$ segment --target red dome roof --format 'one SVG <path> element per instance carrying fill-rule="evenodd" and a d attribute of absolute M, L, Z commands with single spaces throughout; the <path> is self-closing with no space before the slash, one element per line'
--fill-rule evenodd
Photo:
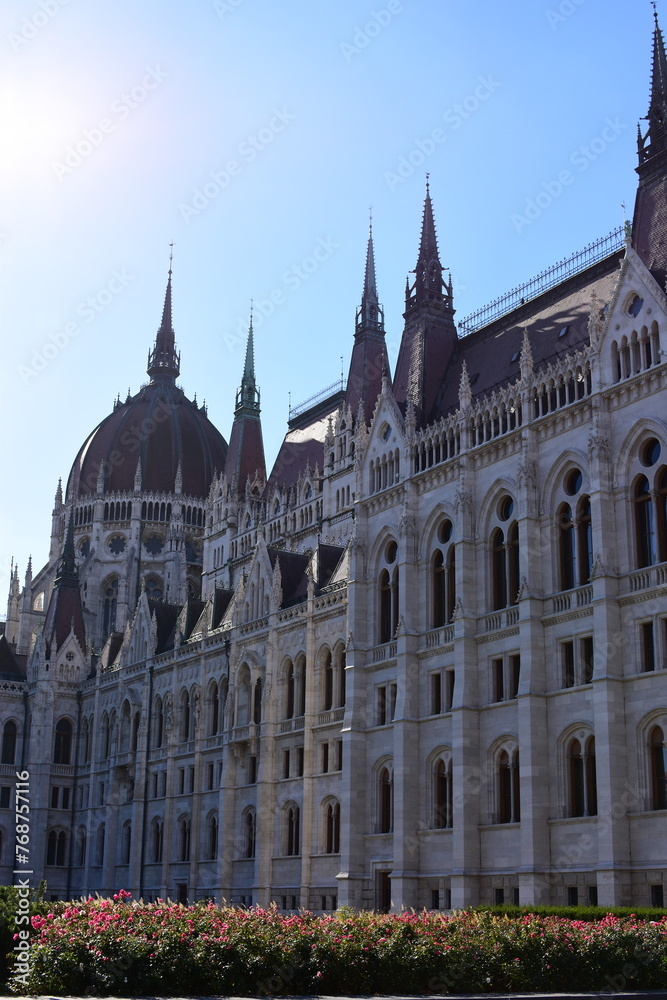
<path fill-rule="evenodd" d="M 179 463 L 181 468 L 183 494 L 203 499 L 207 496 L 214 473 L 224 470 L 228 444 L 203 411 L 169 380 L 151 382 L 123 404 L 118 404 L 112 413 L 97 426 L 82 446 L 74 462 L 68 482 L 68 493 L 74 485 L 79 496 L 94 495 L 98 490 L 98 478 L 103 468 L 103 492 L 133 492 L 138 461 L 141 461 L 141 493 L 173 493 Z"/>

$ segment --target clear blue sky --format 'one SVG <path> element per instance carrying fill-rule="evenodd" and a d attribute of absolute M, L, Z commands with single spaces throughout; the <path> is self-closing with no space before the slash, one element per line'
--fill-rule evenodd
<path fill-rule="evenodd" d="M 477 0 L 196 0 L 3 0 L 0 9 L 1 144 L 0 301 L 3 340 L 1 412 L 3 477 L 0 505 L 0 610 L 4 610 L 10 557 L 17 558 L 22 579 L 29 552 L 38 567 L 47 559 L 53 493 L 87 434 L 110 410 L 116 394 L 138 391 L 160 317 L 168 264 L 168 244 L 174 240 L 174 325 L 182 357 L 180 382 L 188 395 L 207 400 L 210 416 L 227 439 L 243 362 L 243 336 L 251 297 L 256 306 L 256 369 L 261 392 L 267 462 L 271 465 L 284 432 L 290 390 L 294 404 L 338 379 L 342 355 L 347 369 L 361 287 L 369 205 L 373 208 L 378 283 L 392 360 L 396 358 L 406 272 L 415 267 L 426 169 L 430 174 L 442 259 L 451 269 L 459 319 L 622 223 L 622 201 L 631 215 L 635 196 L 636 120 L 647 112 L 653 18 L 648 0 Z M 526 202 L 544 191 L 538 216 L 526 222 Z"/>

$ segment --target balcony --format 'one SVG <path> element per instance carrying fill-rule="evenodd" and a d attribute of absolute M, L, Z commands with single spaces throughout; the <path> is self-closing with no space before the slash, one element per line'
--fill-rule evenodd
<path fill-rule="evenodd" d="M 584 607 L 590 605 L 593 599 L 593 589 L 592 585 L 588 585 L 562 592 L 552 597 L 552 614 L 558 614 L 566 612 L 572 609 Z"/>

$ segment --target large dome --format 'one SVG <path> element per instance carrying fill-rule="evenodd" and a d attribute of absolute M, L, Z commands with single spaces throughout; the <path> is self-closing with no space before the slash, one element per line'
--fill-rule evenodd
<path fill-rule="evenodd" d="M 184 495 L 205 499 L 215 472 L 223 472 L 227 453 L 227 443 L 208 418 L 204 409 L 188 399 L 175 382 L 180 370 L 180 356 L 176 350 L 172 319 L 171 259 L 161 323 L 153 349 L 149 354 L 147 371 L 152 381 L 123 403 L 117 402 L 112 413 L 95 428 L 81 448 L 74 462 L 68 481 L 67 497 L 72 489 L 79 496 L 118 492 L 175 493 L 177 474 L 180 466 L 180 490 Z M 136 479 L 140 461 L 140 477 Z"/>
<path fill-rule="evenodd" d="M 181 468 L 182 491 L 184 495 L 200 498 L 206 498 L 215 471 L 220 472 L 224 469 L 227 451 L 227 443 L 197 403 L 189 400 L 180 388 L 168 381 L 147 384 L 124 403 L 116 405 L 112 413 L 95 428 L 77 454 L 68 482 L 68 496 L 73 486 L 77 495 L 82 496 L 113 492 L 134 492 L 138 461 L 142 462 L 139 490 L 143 493 L 173 493 L 179 464 Z"/>

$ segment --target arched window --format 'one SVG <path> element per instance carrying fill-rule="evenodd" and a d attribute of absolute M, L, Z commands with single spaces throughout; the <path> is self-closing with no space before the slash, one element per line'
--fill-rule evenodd
<path fill-rule="evenodd" d="M 388 833 L 392 831 L 393 827 L 393 778 L 388 767 L 383 767 L 380 772 L 378 778 L 378 832 L 383 833 Z"/>
<path fill-rule="evenodd" d="M 397 543 L 391 539 L 385 546 L 383 556 L 384 568 L 380 571 L 379 582 L 379 630 L 378 641 L 382 643 L 389 642 L 395 635 L 399 618 L 399 569 L 396 563 L 398 548 Z"/>
<path fill-rule="evenodd" d="M 637 564 L 638 568 L 649 566 L 655 562 L 655 529 L 653 503 L 651 498 L 648 479 L 644 475 L 640 475 L 634 484 L 633 495 Z"/>
<path fill-rule="evenodd" d="M 129 703 L 125 701 L 122 707 L 120 719 L 120 741 L 119 752 L 124 753 L 130 750 L 131 726 L 131 712 Z"/>
<path fill-rule="evenodd" d="M 286 825 L 286 855 L 291 856 L 295 856 L 300 854 L 300 810 L 298 806 L 294 805 L 287 808 Z"/>
<path fill-rule="evenodd" d="M 338 854 L 340 851 L 340 802 L 330 802 L 326 807 L 325 821 L 326 823 L 326 835 L 325 852 L 328 854 Z"/>
<path fill-rule="evenodd" d="M 436 761 L 433 776 L 434 828 L 439 829 L 451 828 L 453 823 L 452 765 L 451 761 L 447 762 L 440 758 Z"/>
<path fill-rule="evenodd" d="M 105 586 L 103 593 L 103 640 L 115 629 L 119 583 L 119 579 L 116 577 L 108 581 Z"/>
<path fill-rule="evenodd" d="M 153 821 L 152 834 L 152 857 L 153 863 L 161 863 L 163 858 L 163 837 L 164 827 L 163 823 L 159 818 Z"/>
<path fill-rule="evenodd" d="M 338 706 L 341 707 L 345 706 L 346 702 L 346 654 L 345 649 L 341 650 L 338 665 L 339 674 L 338 677 Z"/>
<path fill-rule="evenodd" d="M 81 867 L 85 865 L 86 859 L 86 844 L 87 840 L 85 827 L 83 826 L 79 828 L 77 836 L 77 841 L 76 864 Z"/>
<path fill-rule="evenodd" d="M 285 702 L 285 719 L 293 718 L 295 713 L 295 672 L 293 663 L 290 659 L 286 665 L 285 676 L 286 681 Z"/>
<path fill-rule="evenodd" d="M 297 659 L 295 673 L 295 700 L 294 711 L 297 716 L 301 716 L 305 714 L 306 691 L 306 662 L 305 657 L 301 656 Z"/>
<path fill-rule="evenodd" d="M 2 745 L 1 762 L 4 764 L 15 765 L 17 738 L 17 726 L 14 721 L 9 720 L 4 723 L 2 738 Z"/>
<path fill-rule="evenodd" d="M 83 720 L 82 724 L 80 750 L 80 763 L 87 763 L 90 759 L 90 748 L 91 728 L 89 720 L 86 716 Z"/>
<path fill-rule="evenodd" d="M 509 605 L 516 604 L 520 585 L 519 568 L 519 531 L 517 522 L 513 522 L 508 529 L 507 555 L 508 569 L 508 586 L 507 597 Z"/>
<path fill-rule="evenodd" d="M 55 764 L 64 764 L 68 765 L 71 763 L 72 745 L 72 723 L 67 719 L 61 719 L 56 723 L 55 734 L 54 755 L 53 759 Z"/>
<path fill-rule="evenodd" d="M 240 668 L 237 679 L 236 702 L 236 726 L 246 726 L 250 720 L 251 703 L 251 687 L 250 671 L 248 666 L 245 662 Z"/>
<path fill-rule="evenodd" d="M 243 857 L 247 859 L 251 859 L 255 857 L 256 840 L 256 822 L 254 809 L 249 809 L 244 817 L 243 840 Z M 288 851 L 286 853 L 297 853 Z"/>
<path fill-rule="evenodd" d="M 511 755 L 506 750 L 502 750 L 497 759 L 497 792 L 498 796 L 497 823 L 510 823 L 519 822 L 520 815 L 519 752 L 516 748 Z"/>
<path fill-rule="evenodd" d="M 438 531 L 438 540 L 440 545 L 434 553 L 432 566 L 433 586 L 433 627 L 438 627 L 451 623 L 456 601 L 455 547 L 451 540 L 453 530 L 451 521 L 447 519 L 440 524 Z"/>
<path fill-rule="evenodd" d="M 182 863 L 190 860 L 190 822 L 188 818 L 183 818 L 179 824 L 179 859 Z"/>
<path fill-rule="evenodd" d="M 207 837 L 208 841 L 207 846 L 207 856 L 209 860 L 213 860 L 217 859 L 218 853 L 218 823 L 217 816 L 213 815 L 209 818 L 208 824 Z"/>
<path fill-rule="evenodd" d="M 160 578 L 154 575 L 151 575 L 145 579 L 145 589 L 147 597 L 154 600 L 161 600 L 163 596 L 163 584 Z"/>
<path fill-rule="evenodd" d="M 190 696 L 189 692 L 186 688 L 182 693 L 181 698 L 181 742 L 187 742 L 191 737 L 191 713 Z"/>
<path fill-rule="evenodd" d="M 325 657 L 323 671 L 323 710 L 327 711 L 333 708 L 333 704 L 334 671 L 331 651 L 327 650 Z"/>
<path fill-rule="evenodd" d="M 154 707 L 154 723 L 153 746 L 158 748 L 163 745 L 164 733 L 164 708 L 162 698 L 158 695 L 155 700 Z"/>
<path fill-rule="evenodd" d="M 111 729 L 110 720 L 107 712 L 105 712 L 102 719 L 102 724 L 100 736 L 100 759 L 105 760 L 109 758 L 111 745 Z"/>
<path fill-rule="evenodd" d="M 658 725 L 651 730 L 649 739 L 651 770 L 652 796 L 652 806 L 653 810 L 667 809 L 667 749 L 663 731 Z"/>
<path fill-rule="evenodd" d="M 47 855 L 46 864 L 58 867 L 64 867 L 66 863 L 66 859 L 67 837 L 65 831 L 56 832 L 55 830 L 51 830 L 48 836 L 47 843 Z"/>

